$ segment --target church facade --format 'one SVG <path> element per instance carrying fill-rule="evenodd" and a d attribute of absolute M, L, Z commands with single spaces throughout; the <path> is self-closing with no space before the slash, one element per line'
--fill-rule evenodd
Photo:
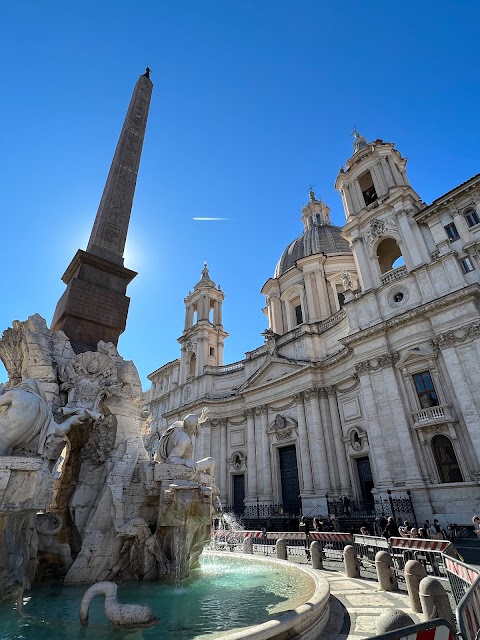
<path fill-rule="evenodd" d="M 210 417 L 195 442 L 195 459 L 211 456 L 216 460 L 215 475 L 222 503 L 258 511 L 258 505 L 280 505 L 285 512 L 299 510 L 305 514 L 329 514 L 333 502 L 348 504 L 354 500 L 373 507 L 375 500 L 410 502 L 418 519 L 437 517 L 445 527 L 448 522 L 467 523 L 480 508 L 480 252 L 480 174 L 426 205 L 408 182 L 405 160 L 392 144 L 379 140 L 369 142 L 356 133 L 353 155 L 340 171 L 335 184 L 342 197 L 347 223 L 341 228 L 330 223 L 330 208 L 312 193 L 302 212 L 303 234 L 285 249 L 271 278 L 263 285 L 268 323 L 264 344 L 248 353 L 241 362 L 223 364 L 223 343 L 227 336 L 222 323 L 223 292 L 213 283 L 206 265 L 199 281 L 185 299 L 186 314 L 179 358 L 150 373 L 151 432 L 146 442 L 153 455 L 159 434 L 171 423 L 208 405 Z"/>

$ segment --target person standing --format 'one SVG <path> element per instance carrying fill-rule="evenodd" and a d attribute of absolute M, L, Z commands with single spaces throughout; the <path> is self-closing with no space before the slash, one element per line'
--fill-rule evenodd
<path fill-rule="evenodd" d="M 391 537 L 400 537 L 399 531 L 397 526 L 393 518 L 391 516 L 387 518 L 387 523 L 385 528 L 382 534 L 387 540 Z"/>

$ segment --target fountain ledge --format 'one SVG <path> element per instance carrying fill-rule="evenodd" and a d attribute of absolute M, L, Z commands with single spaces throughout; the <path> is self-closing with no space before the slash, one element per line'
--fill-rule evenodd
<path fill-rule="evenodd" d="M 255 557 L 255 561 L 277 563 L 283 568 L 288 567 L 289 571 L 296 570 L 308 575 L 314 581 L 314 593 L 306 602 L 294 609 L 279 614 L 273 619 L 261 624 L 248 627 L 241 630 L 214 636 L 212 640 L 285 640 L 289 639 L 302 640 L 317 640 L 329 622 L 330 614 L 330 587 L 328 581 L 316 571 L 308 567 L 300 565 L 295 565 L 288 561 Z M 229 557 L 236 557 L 244 560 L 249 557 L 244 554 L 229 554 Z"/>

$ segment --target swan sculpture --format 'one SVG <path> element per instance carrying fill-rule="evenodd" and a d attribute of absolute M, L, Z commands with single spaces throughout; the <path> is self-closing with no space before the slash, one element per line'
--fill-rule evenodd
<path fill-rule="evenodd" d="M 104 581 L 93 585 L 86 591 L 82 599 L 80 607 L 80 620 L 82 625 L 88 625 L 89 606 L 92 599 L 98 595 L 105 595 L 105 613 L 107 617 L 113 625 L 118 626 L 134 627 L 139 626 L 151 626 L 157 623 L 158 621 L 150 607 L 138 604 L 122 604 L 118 602 L 117 595 L 117 586 L 114 582 Z"/>

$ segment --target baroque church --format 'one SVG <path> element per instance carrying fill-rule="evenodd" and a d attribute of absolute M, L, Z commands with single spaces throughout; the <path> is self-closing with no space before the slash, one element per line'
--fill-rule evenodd
<path fill-rule="evenodd" d="M 223 364 L 223 345 L 227 335 L 222 324 L 223 291 L 212 281 L 206 264 L 199 281 L 185 299 L 185 325 L 180 339 L 180 357 L 150 373 L 151 432 L 146 443 L 152 457 L 165 426 L 207 406 L 210 416 L 195 441 L 195 459 L 213 456 L 221 502 L 240 514 L 255 516 L 280 514 L 329 515 L 349 513 L 350 505 L 361 505 L 365 513 L 380 513 L 384 504 L 397 505 L 394 515 L 413 514 L 419 520 L 437 517 L 445 528 L 448 522 L 467 523 L 480 508 L 480 313 L 480 173 L 427 205 L 409 183 L 405 159 L 393 144 L 378 139 L 370 143 L 356 132 L 353 154 L 340 170 L 335 185 L 342 198 L 347 223 L 341 228 L 330 223 L 330 208 L 310 191 L 310 201 L 302 210 L 303 233 L 286 248 L 262 290 L 268 322 L 264 344 L 248 352 L 240 362 Z"/>

